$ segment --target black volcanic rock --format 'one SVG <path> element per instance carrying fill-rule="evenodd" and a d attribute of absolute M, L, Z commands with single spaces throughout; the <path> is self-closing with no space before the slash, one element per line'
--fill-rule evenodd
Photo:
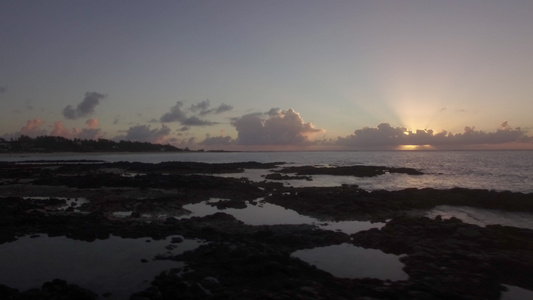
<path fill-rule="evenodd" d="M 414 285 L 419 288 L 423 287 L 432 294 L 452 299 L 461 299 L 467 290 L 470 297 L 480 299 L 498 299 L 503 288 L 499 283 L 533 289 L 533 283 L 530 279 L 533 275 L 533 230 L 494 225 L 483 228 L 478 226 L 464 223 L 454 218 L 448 220 L 404 217 L 391 220 L 385 227 L 356 233 L 352 235 L 353 243 L 358 246 L 379 249 L 387 253 L 399 254 L 408 254 L 401 259 L 406 265 L 405 269 Z"/>
<path fill-rule="evenodd" d="M 20 293 L 18 290 L 10 288 L 0 284 L 0 299 L 11 300 L 38 300 L 42 299 L 46 300 L 65 299 L 93 300 L 98 298 L 97 294 L 87 289 L 85 289 L 74 284 L 69 284 L 67 281 L 59 279 L 54 279 L 53 281 L 45 282 L 40 289 L 35 288 Z"/>

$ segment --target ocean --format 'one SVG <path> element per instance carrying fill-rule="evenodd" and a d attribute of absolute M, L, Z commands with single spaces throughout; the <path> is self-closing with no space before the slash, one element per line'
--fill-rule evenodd
<path fill-rule="evenodd" d="M 154 163 L 169 161 L 188 161 L 214 163 L 244 162 L 248 161 L 265 162 L 284 162 L 286 166 L 301 165 L 339 166 L 364 165 L 373 165 L 393 167 L 410 167 L 422 171 L 425 175 L 415 176 L 400 174 L 388 174 L 372 178 L 361 178 L 338 176 L 313 176 L 314 181 L 297 182 L 292 180 L 289 184 L 296 186 L 333 186 L 343 184 L 355 184 L 367 190 L 398 190 L 408 188 L 426 188 L 447 189 L 456 187 L 530 193 L 533 193 L 533 151 L 358 151 L 344 152 L 326 151 L 324 152 L 197 152 L 175 153 L 119 153 L 59 154 L 16 155 L 0 157 L 0 161 L 43 160 L 63 160 L 78 159 L 101 160 L 109 162 L 124 161 Z M 239 177 L 248 177 L 253 180 L 260 180 L 266 171 L 248 170 L 243 174 L 238 174 Z"/>

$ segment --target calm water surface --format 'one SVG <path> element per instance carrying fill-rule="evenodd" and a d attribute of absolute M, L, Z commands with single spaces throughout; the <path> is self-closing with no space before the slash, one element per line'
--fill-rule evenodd
<path fill-rule="evenodd" d="M 48 160 L 81 159 L 96 159 L 110 162 L 125 161 L 135 161 L 151 163 L 157 163 L 167 161 L 190 161 L 214 163 L 242 162 L 246 161 L 269 162 L 284 162 L 288 165 L 327 165 L 331 166 L 374 165 L 396 167 L 411 167 L 422 171 L 425 175 L 417 176 L 412 176 L 400 174 L 391 174 L 370 178 L 362 178 L 335 176 L 314 176 L 312 182 L 290 181 L 293 186 L 332 186 L 342 184 L 356 184 L 368 190 L 384 189 L 389 190 L 397 190 L 407 188 L 423 188 L 427 187 L 445 189 L 456 187 L 488 189 L 500 191 L 506 190 L 518 192 L 533 192 L 533 151 L 356 151 L 354 152 L 233 152 L 217 153 L 213 152 L 165 153 L 77 154 L 18 156 L 0 156 L 0 161 L 13 161 L 43 159 Z M 261 180 L 266 171 L 249 170 L 250 174 L 246 173 L 238 176 L 251 176 L 253 180 Z"/>
<path fill-rule="evenodd" d="M 65 279 L 70 283 L 78 284 L 82 287 L 90 289 L 100 294 L 109 292 L 113 295 L 107 299 L 128 299 L 131 294 L 146 289 L 155 276 L 166 270 L 184 265 L 182 263 L 166 260 L 152 260 L 157 255 L 176 255 L 197 247 L 202 243 L 196 240 L 185 240 L 179 244 L 172 244 L 177 247 L 171 250 L 164 248 L 170 244 L 170 238 L 164 240 L 140 239 L 126 239 L 113 236 L 107 239 L 88 242 L 70 239 L 63 237 L 49 237 L 43 235 L 37 238 L 21 237 L 15 242 L 0 244 L 0 283 L 23 291 L 32 288 L 39 288 L 45 282 L 58 278 Z M 140 262 L 145 258 L 147 262 Z"/>

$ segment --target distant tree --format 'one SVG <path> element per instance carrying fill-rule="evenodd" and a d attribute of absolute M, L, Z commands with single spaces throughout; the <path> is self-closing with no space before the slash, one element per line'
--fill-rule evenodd
<path fill-rule="evenodd" d="M 96 140 L 75 138 L 71 140 L 60 136 L 40 136 L 33 138 L 26 135 L 22 135 L 15 139 L 12 138 L 9 142 L 4 139 L 0 139 L 0 142 L 8 143 L 11 151 L 18 152 L 96 152 L 115 152 L 119 151 L 128 152 L 144 152 L 167 151 L 182 151 L 184 150 L 171 145 L 154 144 L 147 142 L 125 141 L 122 140 L 118 142 L 105 139 L 100 139 Z"/>

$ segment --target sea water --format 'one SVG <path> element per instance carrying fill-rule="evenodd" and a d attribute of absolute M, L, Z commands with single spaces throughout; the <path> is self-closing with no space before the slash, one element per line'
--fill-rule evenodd
<path fill-rule="evenodd" d="M 533 193 L 533 151 L 345 151 L 325 151 L 323 152 L 184 152 L 162 153 L 120 153 L 58 154 L 14 156 L 1 156 L 0 161 L 49 160 L 90 159 L 110 162 L 131 161 L 154 163 L 169 161 L 188 161 L 214 163 L 224 163 L 254 161 L 259 162 L 284 162 L 285 166 L 306 165 L 333 166 L 372 165 L 394 167 L 410 167 L 422 171 L 424 175 L 417 176 L 401 174 L 390 174 L 369 178 L 361 178 L 350 176 L 313 176 L 313 181 L 291 181 L 290 184 L 297 186 L 333 186 L 343 184 L 356 184 L 367 190 L 398 190 L 408 188 L 428 188 L 447 189 L 457 187 Z M 268 173 L 268 170 L 248 170 L 249 174 L 245 173 L 232 175 L 244 177 L 249 176 L 262 181 L 262 176 Z"/>

